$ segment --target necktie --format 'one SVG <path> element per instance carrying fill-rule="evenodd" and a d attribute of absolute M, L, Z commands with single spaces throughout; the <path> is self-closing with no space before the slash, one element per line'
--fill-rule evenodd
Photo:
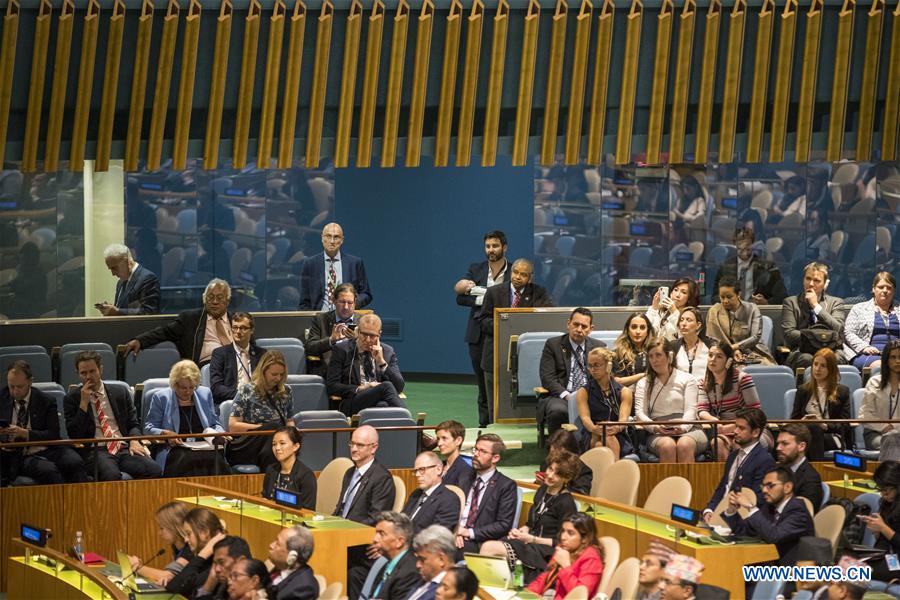
<path fill-rule="evenodd" d="M 434 592 L 438 586 L 437 582 L 432 581 L 421 586 L 415 592 L 412 596 L 410 596 L 409 600 L 417 600 L 424 596 L 434 596 Z"/>
<path fill-rule="evenodd" d="M 390 575 L 387 565 L 386 564 L 382 573 L 376 586 L 372 592 L 371 598 L 377 598 L 385 582 Z"/>
<path fill-rule="evenodd" d="M 428 494 L 423 494 L 422 498 L 420 500 L 417 504 L 412 514 L 410 517 L 411 520 L 415 518 L 416 515 L 419 511 L 428 498 Z"/>
<path fill-rule="evenodd" d="M 101 429 L 104 437 L 109 438 L 113 437 L 113 430 L 105 411 L 103 410 L 99 394 L 94 393 L 92 396 L 94 406 Z M 116 455 L 119 449 L 119 442 L 108 442 L 106 445 L 108 451 L 110 455 Z"/>
<path fill-rule="evenodd" d="M 335 267 L 336 258 L 327 258 L 329 265 L 327 276 L 326 295 L 323 308 L 327 310 L 331 308 L 332 304 L 331 298 L 332 298 L 334 290 L 337 285 L 337 279 Z"/>
<path fill-rule="evenodd" d="M 232 341 L 225 326 L 223 318 L 219 318 L 215 320 L 216 335 L 219 341 L 222 346 L 226 346 L 232 343 Z"/>
<path fill-rule="evenodd" d="M 344 498 L 342 509 L 341 513 L 342 517 L 346 518 L 352 504 L 361 476 L 359 469 L 355 470 L 346 494 Z"/>
<path fill-rule="evenodd" d="M 239 384 L 245 384 L 250 382 L 250 363 L 248 354 L 246 350 L 241 349 L 239 355 L 239 360 L 242 367 L 238 373 L 238 380 Z"/>
<path fill-rule="evenodd" d="M 22 428 L 27 428 L 28 416 L 27 407 L 24 401 L 17 401 L 17 413 L 16 426 Z"/>
<path fill-rule="evenodd" d="M 571 373 L 570 378 L 572 386 L 572 391 L 576 391 L 586 384 L 586 375 L 584 367 L 583 348 L 579 346 L 575 348 L 574 364 Z"/>
<path fill-rule="evenodd" d="M 514 291 L 514 296 L 511 308 L 516 308 L 519 306 L 521 299 L 521 292 L 519 291 Z"/>
<path fill-rule="evenodd" d="M 743 450 L 739 451 L 731 468 L 729 473 L 727 489 L 730 491 L 733 489 L 733 485 L 740 467 L 745 458 L 745 454 Z"/>
<path fill-rule="evenodd" d="M 777 524 L 778 521 L 780 517 L 781 512 L 779 510 L 775 510 L 774 512 L 773 519 L 773 523 Z"/>
<path fill-rule="evenodd" d="M 372 382 L 376 381 L 376 376 L 374 362 L 373 358 L 370 354 L 366 353 L 364 356 L 364 366 L 366 378 L 368 382 Z"/>
<path fill-rule="evenodd" d="M 479 477 L 477 477 L 474 485 L 472 498 L 470 503 L 470 507 L 466 522 L 466 527 L 471 528 L 474 526 L 479 507 L 479 497 L 484 485 L 483 480 Z"/>

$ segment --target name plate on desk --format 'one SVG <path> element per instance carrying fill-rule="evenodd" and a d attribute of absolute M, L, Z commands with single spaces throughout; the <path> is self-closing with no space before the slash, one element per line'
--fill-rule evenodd
<path fill-rule="evenodd" d="M 840 452 L 835 452 L 834 457 L 834 465 L 838 468 L 863 472 L 867 472 L 867 461 L 864 457 L 853 454 Z"/>
<path fill-rule="evenodd" d="M 22 523 L 20 527 L 20 534 L 22 539 L 35 545 L 44 547 L 50 535 L 48 530 Z"/>
<path fill-rule="evenodd" d="M 698 511 L 685 506 L 673 504 L 671 510 L 670 519 L 693 526 L 698 522 L 699 516 Z"/>
<path fill-rule="evenodd" d="M 292 508 L 300 508 L 299 503 L 299 498 L 297 493 L 283 488 L 275 488 L 274 501 L 279 504 Z"/>

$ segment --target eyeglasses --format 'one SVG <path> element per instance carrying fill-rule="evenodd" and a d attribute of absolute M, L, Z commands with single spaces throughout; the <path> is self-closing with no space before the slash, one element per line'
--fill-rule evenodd
<path fill-rule="evenodd" d="M 428 465 L 430 466 L 414 468 L 413 471 L 415 475 L 419 475 L 424 474 L 427 470 L 433 468 L 440 467 L 443 465 Z"/>
<path fill-rule="evenodd" d="M 237 580 L 241 577 L 249 577 L 249 574 L 243 572 L 233 571 L 229 574 L 229 579 L 233 581 Z"/>
<path fill-rule="evenodd" d="M 232 325 L 232 331 L 238 332 L 239 331 L 251 331 L 254 329 L 253 326 L 236 326 Z"/>
<path fill-rule="evenodd" d="M 209 301 L 226 301 L 228 297 L 227 295 L 223 294 L 207 294 L 206 298 L 208 302 Z"/>
<path fill-rule="evenodd" d="M 381 336 L 381 332 L 368 332 L 358 331 L 358 336 L 367 339 L 377 339 Z"/>
<path fill-rule="evenodd" d="M 761 484 L 761 488 L 766 489 L 771 489 L 779 485 L 783 485 L 783 482 L 777 481 L 775 482 L 763 483 Z"/>
<path fill-rule="evenodd" d="M 472 452 L 475 454 L 486 455 L 491 456 L 495 453 L 491 450 L 485 450 L 475 447 Z"/>
<path fill-rule="evenodd" d="M 360 443 L 351 441 L 347 444 L 351 448 L 361 448 L 375 445 L 375 443 Z"/>
<path fill-rule="evenodd" d="M 607 364 L 606 362 L 596 362 L 594 363 L 588 363 L 588 369 L 596 369 L 605 368 Z"/>

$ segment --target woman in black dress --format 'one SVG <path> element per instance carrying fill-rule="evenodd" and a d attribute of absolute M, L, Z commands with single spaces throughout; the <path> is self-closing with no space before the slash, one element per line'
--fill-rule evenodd
<path fill-rule="evenodd" d="M 317 490 L 317 482 L 313 471 L 300 461 L 298 456 L 302 442 L 302 435 L 298 429 L 292 426 L 286 426 L 277 430 L 273 436 L 271 445 L 273 454 L 278 462 L 269 466 L 266 470 L 263 485 L 262 496 L 274 501 L 275 489 L 284 489 L 298 494 L 299 507 L 315 510 Z"/>
<path fill-rule="evenodd" d="M 894 461 L 883 461 L 874 472 L 873 479 L 879 489 L 881 498 L 878 512 L 868 516 L 860 517 L 869 529 L 876 535 L 875 548 L 883 550 L 888 554 L 897 555 L 900 551 L 900 462 Z M 896 571 L 892 571 L 888 568 L 884 556 L 872 560 L 868 563 L 872 568 L 872 579 L 882 581 L 889 581 L 897 578 Z"/>
<path fill-rule="evenodd" d="M 590 447 L 606 446 L 611 449 L 617 459 L 634 451 L 627 432 L 626 424 L 631 414 L 633 404 L 632 391 L 618 384 L 611 375 L 614 356 L 613 352 L 605 348 L 595 348 L 588 353 L 587 366 L 590 377 L 586 386 L 578 390 L 576 397 L 579 416 L 586 431 L 591 434 Z M 603 428 L 595 423 L 618 421 L 624 423 L 619 426 L 606 427 L 604 441 Z"/>
<path fill-rule="evenodd" d="M 581 461 L 580 456 L 582 448 L 575 433 L 564 429 L 559 429 L 551 435 L 547 442 L 547 453 L 540 465 L 540 474 L 544 473 L 547 469 L 550 456 L 561 451 L 567 451 L 579 457 L 578 464 L 579 468 L 565 487 L 572 493 L 588 495 L 592 487 L 593 479 L 593 472 L 588 465 Z M 542 475 L 537 475 L 535 483 L 539 484 L 543 483 Z"/>
<path fill-rule="evenodd" d="M 837 355 L 830 348 L 821 348 L 813 357 L 810 380 L 797 387 L 791 419 L 811 419 L 822 420 L 851 418 L 850 399 L 850 392 L 848 387 L 839 383 L 839 373 Z M 808 459 L 812 461 L 824 461 L 824 452 L 832 450 L 840 450 L 850 447 L 852 436 L 850 428 L 847 424 L 836 424 L 819 423 L 808 425 L 812 440 L 807 453 Z"/>

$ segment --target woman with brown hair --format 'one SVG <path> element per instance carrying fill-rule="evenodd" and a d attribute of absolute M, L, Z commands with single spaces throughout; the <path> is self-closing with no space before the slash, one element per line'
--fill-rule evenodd
<path fill-rule="evenodd" d="M 171 547 L 173 560 L 162 569 L 158 569 L 147 566 L 140 567 L 136 574 L 163 587 L 179 572 L 187 565 L 193 554 L 182 533 L 182 525 L 185 517 L 191 508 L 185 502 L 173 501 L 160 506 L 155 513 L 159 539 L 165 544 Z M 141 564 L 143 560 L 136 556 L 129 556 L 129 560 L 133 568 Z"/>
<path fill-rule="evenodd" d="M 554 590 L 553 600 L 561 600 L 574 588 L 580 586 L 587 588 L 587 597 L 592 598 L 597 592 L 604 568 L 602 547 L 600 547 L 594 517 L 581 512 L 575 512 L 562 522 L 556 547 L 545 571 L 527 587 L 528 590 L 543 596 L 550 589 Z"/>
<path fill-rule="evenodd" d="M 678 325 L 681 311 L 687 307 L 697 307 L 699 303 L 699 285 L 691 278 L 679 278 L 673 284 L 668 296 L 662 296 L 659 290 L 654 294 L 650 308 L 646 311 L 646 315 L 658 335 L 669 341 L 677 339 L 679 330 Z"/>
<path fill-rule="evenodd" d="M 187 513 L 182 524 L 182 532 L 187 543 L 194 555 L 183 569 L 166 586 L 167 591 L 190 598 L 194 593 L 207 579 L 212 565 L 212 557 L 215 544 L 226 536 L 224 524 L 216 514 L 207 508 L 194 508 Z"/>
<path fill-rule="evenodd" d="M 626 321 L 622 332 L 615 341 L 614 349 L 615 353 L 612 369 L 616 382 L 622 386 L 628 386 L 633 390 L 636 383 L 644 376 L 647 366 L 645 346 L 647 341 L 655 337 L 655 330 L 649 318 L 645 313 L 635 312 L 630 315 Z"/>
<path fill-rule="evenodd" d="M 822 348 L 813 357 L 810 380 L 797 387 L 791 419 L 851 419 L 850 392 L 848 387 L 839 383 L 839 372 L 836 353 L 828 348 Z M 824 460 L 824 452 L 849 448 L 851 443 L 851 432 L 848 424 L 838 425 L 824 423 L 808 425 L 812 440 L 807 453 L 808 459 L 812 461 Z"/>

